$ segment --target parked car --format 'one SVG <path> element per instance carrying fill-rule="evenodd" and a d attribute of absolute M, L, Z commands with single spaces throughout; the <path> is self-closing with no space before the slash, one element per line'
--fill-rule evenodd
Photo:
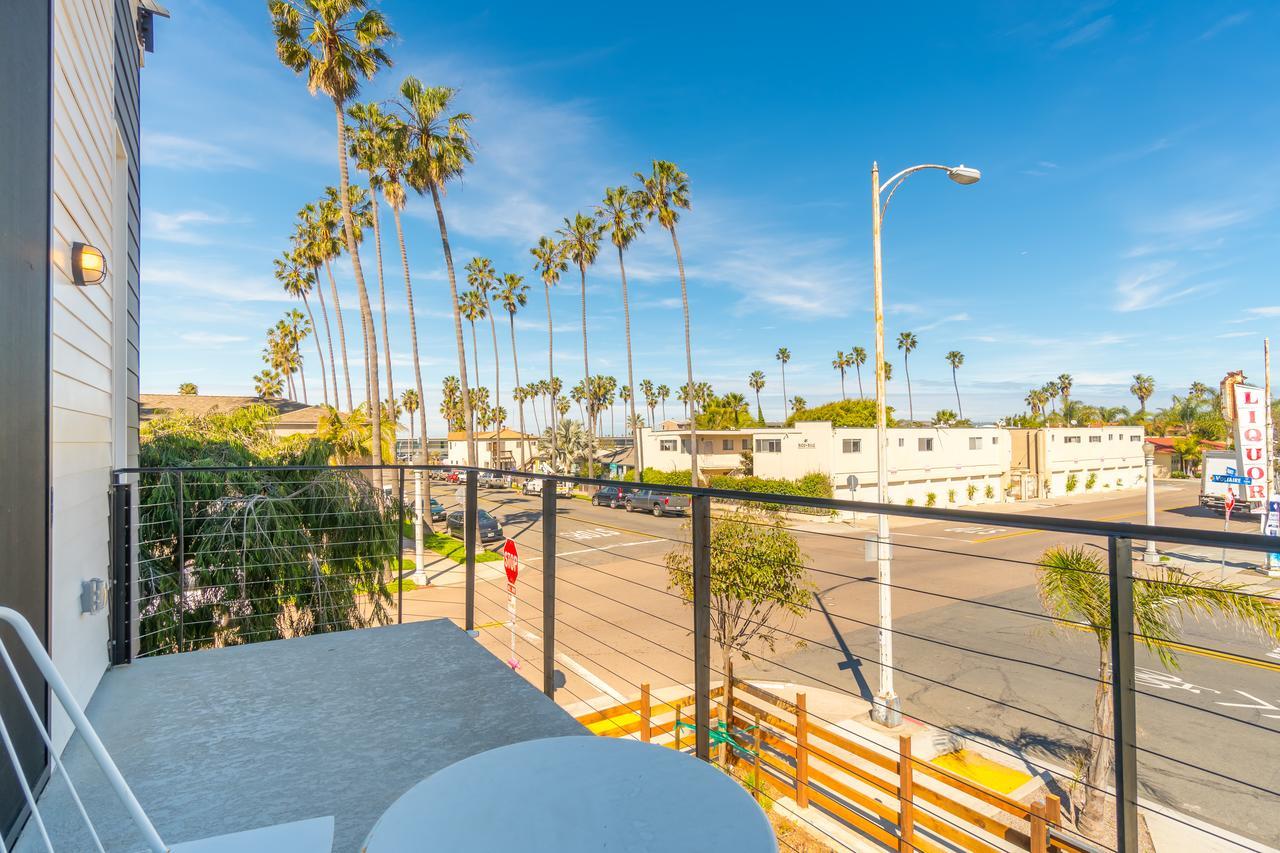
<path fill-rule="evenodd" d="M 489 512 L 482 509 L 478 511 L 478 521 L 479 541 L 486 542 L 502 539 L 504 535 L 501 525 Z M 465 538 L 465 513 L 461 510 L 455 510 L 447 515 L 447 530 L 450 535 L 461 540 Z"/>
<path fill-rule="evenodd" d="M 433 521 L 437 521 L 444 520 L 446 516 L 446 511 L 444 507 L 439 501 L 434 498 L 432 498 L 430 502 L 430 516 Z"/>
<path fill-rule="evenodd" d="M 608 486 L 600 487 L 592 496 L 591 501 L 594 506 L 607 506 L 611 508 L 617 508 L 625 506 L 626 498 L 637 490 L 632 486 Z"/>
<path fill-rule="evenodd" d="M 543 487 L 543 479 L 536 477 L 531 477 L 523 480 L 521 488 L 524 495 L 537 495 L 542 493 Z M 571 496 L 572 492 L 572 484 L 565 482 L 557 482 L 557 497 L 562 497 Z"/>
<path fill-rule="evenodd" d="M 445 478 L 446 482 L 453 484 L 461 483 L 462 479 L 462 472 L 455 469 L 451 469 L 445 473 Z"/>
<path fill-rule="evenodd" d="M 625 497 L 625 508 L 628 512 L 641 511 L 647 511 L 658 517 L 665 515 L 686 515 L 690 506 L 690 500 L 688 495 L 658 491 L 646 488 L 639 488 Z"/>
<path fill-rule="evenodd" d="M 508 488 L 511 483 L 510 476 L 506 475 L 489 472 L 482 472 L 478 475 L 477 482 L 478 487 L 491 488 Z"/>

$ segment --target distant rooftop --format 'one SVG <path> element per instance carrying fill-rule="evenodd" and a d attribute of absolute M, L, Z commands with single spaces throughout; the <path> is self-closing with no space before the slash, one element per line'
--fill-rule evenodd
<path fill-rule="evenodd" d="M 213 413 L 229 413 L 247 406 L 258 404 L 270 406 L 278 412 L 280 426 L 315 426 L 321 416 L 326 410 L 324 406 L 307 404 L 285 399 L 270 399 L 251 396 L 216 395 L 142 394 L 139 399 L 140 405 L 140 421 L 145 422 L 167 413 L 178 412 L 201 416 Z"/>

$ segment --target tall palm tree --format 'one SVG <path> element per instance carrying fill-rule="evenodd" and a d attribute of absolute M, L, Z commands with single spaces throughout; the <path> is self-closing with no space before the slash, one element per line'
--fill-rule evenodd
<path fill-rule="evenodd" d="M 476 321 L 486 318 L 488 311 L 487 300 L 477 291 L 473 289 L 464 292 L 459 300 L 461 316 L 469 322 L 471 328 L 474 375 L 478 376 L 478 351 L 475 326 Z M 467 399 L 472 393 L 463 385 L 463 400 Z"/>
<path fill-rule="evenodd" d="M 963 412 L 958 388 L 957 371 L 960 366 L 964 363 L 964 354 L 956 349 L 947 353 L 945 357 L 947 362 L 951 367 L 953 375 L 953 386 L 955 390 L 959 419 L 963 419 Z"/>
<path fill-rule="evenodd" d="M 914 333 L 907 331 L 899 334 L 897 341 L 897 347 L 904 352 L 904 369 L 907 381 L 909 402 L 909 418 L 914 423 L 914 416 L 913 403 L 908 356 L 918 345 L 918 341 Z"/>
<path fill-rule="evenodd" d="M 666 420 L 665 405 L 666 400 L 671 396 L 671 388 L 665 384 L 660 384 L 655 388 L 655 393 L 661 405 L 663 420 Z"/>
<path fill-rule="evenodd" d="M 1056 380 L 1063 400 L 1063 412 L 1065 413 L 1070 403 L 1070 396 L 1074 381 L 1074 379 L 1069 373 L 1061 373 Z"/>
<path fill-rule="evenodd" d="M 744 417 L 748 415 L 749 410 L 746 398 L 738 392 L 728 392 L 720 400 L 721 407 L 727 410 L 732 419 L 734 428 L 739 428 Z"/>
<path fill-rule="evenodd" d="M 1114 751 L 1110 736 L 1113 708 L 1110 691 L 1115 675 L 1111 672 L 1110 635 L 1111 593 L 1107 567 L 1096 553 L 1082 546 L 1059 546 L 1048 549 L 1040 558 L 1037 581 L 1038 592 L 1044 609 L 1060 623 L 1086 627 L 1097 641 L 1097 675 L 1093 711 L 1093 723 L 1083 787 L 1084 802 L 1079 827 L 1087 833 L 1096 835 L 1107 821 L 1111 799 L 1106 790 L 1114 771 Z M 1205 615 L 1217 621 L 1219 616 L 1272 643 L 1280 638 L 1280 611 L 1270 599 L 1244 585 L 1213 580 L 1203 576 L 1189 576 L 1156 565 L 1132 583 L 1134 635 L 1168 670 L 1177 669 L 1178 660 L 1174 650 L 1190 617 Z"/>
<path fill-rule="evenodd" d="M 567 260 L 579 267 L 581 282 L 581 307 L 584 366 L 584 387 L 590 389 L 591 379 L 588 356 L 587 306 L 586 297 L 586 268 L 594 263 L 598 256 L 600 240 L 604 231 L 603 225 L 579 212 L 572 220 L 566 217 L 562 228 L 556 230 L 561 239 L 562 253 Z M 597 431 L 594 422 L 587 422 L 587 431 L 594 437 Z M 588 459 L 587 467 L 588 477 L 594 476 L 593 460 Z"/>
<path fill-rule="evenodd" d="M 351 133 L 350 153 L 357 169 L 367 175 L 370 191 L 371 207 L 370 216 L 373 228 L 380 311 L 382 346 L 385 357 L 386 399 L 395 399 L 388 328 L 383 259 L 380 231 L 380 212 L 378 198 L 386 180 L 387 149 L 400 124 L 396 118 L 386 114 L 377 103 L 357 103 L 349 108 L 348 114 L 357 125 Z"/>
<path fill-rule="evenodd" d="M 409 415 L 409 423 L 411 434 L 411 444 L 415 437 L 415 433 L 413 417 L 421 408 L 421 399 L 415 389 L 407 389 L 401 393 L 399 403 L 404 412 Z M 425 447 L 425 435 L 424 442 L 423 447 Z"/>
<path fill-rule="evenodd" d="M 490 294 L 498 288 L 498 277 L 489 258 L 475 257 L 465 267 L 468 283 L 480 296 L 484 303 L 485 313 L 491 323 L 491 339 L 494 355 L 495 384 L 494 389 L 494 405 L 498 406 L 501 400 L 500 379 L 500 361 L 497 342 L 495 314 L 491 306 Z M 500 421 L 495 427 L 499 433 L 503 427 Z M 501 440 L 498 438 L 498 450 L 501 455 Z M 477 375 L 476 381 L 480 382 Z"/>
<path fill-rule="evenodd" d="M 625 420 L 634 427 L 635 417 L 635 392 L 627 279 L 624 261 L 624 252 L 643 230 L 643 214 L 638 205 L 641 201 L 625 186 L 607 188 L 602 202 L 596 209 L 596 214 L 604 225 L 617 251 L 620 274 L 624 312 L 624 326 L 627 357 L 627 381 L 625 402 L 630 405 L 630 415 Z M 643 450 L 638 431 L 633 428 L 632 433 L 639 469 L 644 470 Z"/>
<path fill-rule="evenodd" d="M 433 200 L 446 264 L 454 323 L 455 341 L 462 387 L 468 388 L 464 342 L 455 271 L 441 198 L 449 182 L 460 177 L 467 164 L 473 162 L 474 156 L 469 127 L 472 117 L 466 112 L 447 115 L 456 90 L 445 87 L 427 87 L 410 75 L 400 87 L 401 98 L 397 103 L 408 130 L 410 164 L 407 174 L 407 183 L 419 193 L 429 192 Z M 460 395 L 468 452 L 468 464 L 476 465 L 476 448 L 468 393 Z"/>
<path fill-rule="evenodd" d="M 527 466 L 524 412 L 525 390 L 521 385 L 518 364 L 518 354 L 514 323 L 514 317 L 518 310 L 527 304 L 529 287 L 523 283 L 523 277 L 513 273 L 508 273 L 503 276 L 502 284 L 496 294 L 496 298 L 508 314 L 513 362 L 515 387 L 513 397 L 518 407 L 518 421 L 521 438 L 519 442 L 522 469 Z"/>
<path fill-rule="evenodd" d="M 338 329 L 339 352 L 341 356 L 348 412 L 354 409 L 344 323 L 339 293 L 332 269 L 332 261 L 341 254 L 343 242 L 338 236 L 341 225 L 341 210 L 336 200 L 336 188 L 326 188 L 326 195 L 316 204 L 315 235 L 315 246 L 326 272 L 335 309 L 334 315 Z M 335 378 L 335 397 L 337 396 Z"/>
<path fill-rule="evenodd" d="M 1191 383 L 1189 391 L 1190 396 L 1198 399 L 1205 400 L 1211 397 L 1212 393 L 1211 389 L 1204 383 L 1199 381 L 1195 381 Z"/>
<path fill-rule="evenodd" d="M 788 400 L 785 381 L 785 366 L 791 359 L 791 354 L 788 348 L 784 347 L 780 347 L 776 352 L 775 357 L 781 364 L 782 387 L 784 407 L 784 421 L 788 419 L 790 414 L 788 407 Z"/>
<path fill-rule="evenodd" d="M 649 220 L 657 219 L 660 226 L 668 230 L 672 240 L 680 281 L 686 355 L 687 381 L 691 387 L 694 381 L 687 283 L 681 250 L 676 231 L 680 209 L 690 209 L 689 178 L 675 164 L 668 161 L 653 160 L 651 166 L 651 173 L 647 176 L 639 172 L 634 175 L 641 185 L 634 202 Z M 695 410 L 690 415 L 691 458 L 691 483 L 699 485 L 697 424 Z"/>
<path fill-rule="evenodd" d="M 339 405 L 339 396 L 333 340 L 324 293 L 318 282 L 320 267 L 324 266 L 329 273 L 331 286 L 336 294 L 336 287 L 328 263 L 331 240 L 330 233 L 324 229 L 320 212 L 315 204 L 306 204 L 299 210 L 293 238 L 295 256 L 311 268 L 316 283 L 315 290 L 320 303 L 329 357 L 329 369 L 333 390 L 333 406 Z M 348 399 L 350 398 L 348 380 Z"/>
<path fill-rule="evenodd" d="M 748 384 L 755 394 L 757 405 L 757 416 L 761 426 L 764 426 L 764 420 L 760 400 L 760 393 L 766 385 L 766 378 L 763 371 L 757 370 L 751 373 L 748 378 Z"/>
<path fill-rule="evenodd" d="M 1045 384 L 1044 389 L 1050 403 L 1052 411 L 1056 412 L 1056 401 L 1062 391 L 1056 381 L 1051 381 Z"/>
<path fill-rule="evenodd" d="M 548 377 L 554 377 L 553 349 L 553 324 L 550 297 L 551 288 L 559 282 L 561 274 L 567 270 L 568 266 L 559 244 L 545 236 L 541 236 L 536 247 L 530 248 L 530 254 L 535 258 L 534 271 L 538 273 L 544 284 L 548 330 Z M 548 417 L 548 427 L 553 444 L 557 439 L 557 433 L 555 429 L 556 401 L 556 391 L 549 387 L 550 399 L 550 407 Z"/>
<path fill-rule="evenodd" d="M 649 379 L 642 379 L 640 385 L 641 392 L 644 396 L 646 406 L 649 412 L 649 425 L 650 429 L 654 428 L 654 413 L 657 402 L 657 397 L 654 383 Z"/>
<path fill-rule="evenodd" d="M 860 371 L 861 366 L 867 362 L 867 352 L 862 346 L 853 346 L 850 356 L 851 361 L 856 370 L 857 374 L 859 389 L 859 398 L 865 398 Z"/>
<path fill-rule="evenodd" d="M 291 309 L 285 316 L 283 321 L 287 326 L 288 332 L 287 339 L 295 357 L 296 363 L 300 378 L 304 403 L 309 405 L 304 366 L 304 360 L 301 354 L 301 342 L 313 331 L 312 326 L 307 316 L 295 309 Z"/>
<path fill-rule="evenodd" d="M 845 374 L 847 367 L 851 365 L 850 356 L 843 351 L 837 351 L 836 356 L 831 363 L 833 368 L 839 371 L 841 388 L 841 395 L 842 401 L 847 399 L 845 391 Z"/>
<path fill-rule="evenodd" d="M 362 271 L 350 199 L 344 105 L 359 93 L 359 76 L 370 80 L 380 67 L 389 67 L 392 62 L 381 46 L 395 35 L 380 12 L 368 9 L 366 0 L 269 0 L 278 57 L 284 65 L 297 73 L 306 73 L 310 93 L 322 92 L 333 100 L 336 120 L 341 205 L 345 239 L 359 298 L 363 329 L 370 358 L 366 361 L 367 395 L 372 435 L 381 435 L 381 402 L 377 365 L 378 356 L 369 298 Z M 379 467 L 383 462 L 382 441 L 372 441 L 373 463 Z"/>
<path fill-rule="evenodd" d="M 1138 399 L 1140 406 L 1138 414 L 1141 418 L 1146 416 L 1146 403 L 1154 393 L 1155 387 L 1155 381 L 1151 376 L 1138 373 L 1133 376 L 1134 381 L 1129 390 Z"/>
<path fill-rule="evenodd" d="M 308 268 L 305 260 L 301 259 L 299 251 L 283 252 L 282 256 L 274 261 L 276 279 L 280 281 L 286 293 L 302 300 L 312 329 L 316 328 L 313 314 L 309 302 L 308 295 L 317 282 L 314 271 Z M 324 404 L 329 405 L 328 382 L 324 367 L 323 352 L 318 333 L 314 337 L 322 380 Z"/>
<path fill-rule="evenodd" d="M 792 398 L 792 411 L 797 414 L 803 411 L 807 406 L 807 402 L 804 397 L 797 395 Z"/>

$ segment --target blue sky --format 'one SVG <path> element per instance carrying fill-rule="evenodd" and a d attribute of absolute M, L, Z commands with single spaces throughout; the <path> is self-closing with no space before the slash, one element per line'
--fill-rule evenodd
<path fill-rule="evenodd" d="M 917 416 L 954 403 L 946 351 L 966 353 L 959 377 L 966 415 L 986 419 L 1021 410 L 1026 389 L 1070 371 L 1078 400 L 1133 404 L 1126 390 L 1135 371 L 1154 375 L 1161 405 L 1196 379 L 1212 383 L 1236 367 L 1261 380 L 1263 335 L 1280 338 L 1280 157 L 1280 66 L 1273 61 L 1280 11 L 1268 4 L 984 3 L 965 12 L 948 3 L 902 13 L 834 3 L 780 16 L 776 5 L 647 4 L 642 7 L 528 3 L 431 5 L 389 0 L 380 5 L 396 32 L 393 67 L 365 86 L 362 99 L 387 99 L 406 74 L 461 89 L 457 106 L 473 113 L 478 161 L 444 199 L 456 260 L 490 256 L 498 270 L 526 274 L 533 299 L 516 321 L 525 381 L 545 376 L 546 316 L 527 248 L 656 157 L 675 161 L 690 175 L 693 205 L 678 225 L 689 278 L 696 373 L 720 391 L 741 390 L 754 368 L 769 375 L 762 401 L 770 418 L 782 414 L 777 347 L 791 349 L 786 390 L 814 403 L 839 397 L 834 351 L 872 344 L 869 167 L 877 159 L 885 175 L 919 162 L 966 163 L 984 170 L 981 184 L 960 188 L 935 171 L 915 175 L 894 198 L 884 237 L 887 337 L 911 329 L 921 342 L 910 360 Z M 332 106 L 276 61 L 264 2 L 175 2 L 143 71 L 143 391 L 169 392 L 188 379 L 207 393 L 250 393 L 266 329 L 292 306 L 272 277 L 271 261 L 286 246 L 297 209 L 338 180 Z M 627 255 L 637 375 L 677 387 L 684 372 L 678 283 L 670 240 L 654 228 Z M 439 430 L 439 382 L 457 369 L 441 248 L 429 200 L 412 199 L 405 215 L 432 429 Z M 626 377 L 616 257 L 604 250 L 587 283 L 592 371 Z M 572 271 L 553 294 L 557 371 L 570 385 L 582 376 L 578 281 Z M 396 388 L 410 387 L 412 371 L 398 255 L 384 248 Z M 351 352 L 358 355 L 355 286 L 339 268 Z M 891 404 L 907 408 L 900 353 L 892 350 Z M 491 346 L 481 328 L 481 381 L 492 384 Z M 312 402 L 321 395 L 312 344 L 307 343 Z M 501 337 L 505 390 L 512 384 L 506 337 Z M 372 288 L 372 240 L 361 254 Z"/>

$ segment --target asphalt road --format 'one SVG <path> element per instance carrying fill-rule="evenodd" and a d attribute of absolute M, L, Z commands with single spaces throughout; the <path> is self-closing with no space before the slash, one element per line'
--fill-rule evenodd
<path fill-rule="evenodd" d="M 990 738 L 1035 761 L 1073 771 L 1081 763 L 1098 675 L 1098 646 L 1091 634 L 1047 621 L 1037 598 L 1035 559 L 1052 545 L 1087 543 L 1105 548 L 1106 541 L 996 525 L 894 522 L 894 685 L 907 715 L 937 727 Z M 1178 668 L 1169 672 L 1150 652 L 1139 650 L 1138 723 L 1140 796 L 1270 845 L 1280 843 L 1275 734 L 1280 731 L 1280 649 L 1208 620 L 1189 620 L 1183 627 L 1183 642 L 1212 651 L 1178 654 Z M 562 499 L 557 502 L 556 677 L 560 704 L 587 702 L 606 705 L 635 697 L 642 682 L 657 688 L 692 681 L 689 607 L 668 589 L 663 556 L 689 538 L 686 524 L 679 518 L 654 518 Z M 812 609 L 780 632 L 775 648 L 755 647 L 751 660 L 736 663 L 738 676 L 806 684 L 869 699 L 878 688 L 875 563 L 864 560 L 864 528 L 832 523 L 796 530 L 816 592 Z M 542 686 L 541 499 L 510 492 L 481 492 L 481 504 L 497 516 L 521 550 L 514 659 L 525 677 Z M 507 587 L 500 562 L 478 566 L 477 617 L 484 643 L 504 659 L 511 658 Z M 1026 508 L 1041 514 L 1098 520 L 1141 522 L 1145 511 L 1141 491 L 1049 502 Z M 434 566 L 432 588 L 406 595 L 405 618 L 462 615 L 463 569 Z M 1196 485 L 1163 483 L 1158 490 L 1158 524 L 1221 529 L 1223 521 L 1194 508 Z M 1216 572 L 1218 555 L 1182 553 Z M 1234 521 L 1233 530 L 1256 530 L 1256 523 Z M 1244 563 L 1246 555 L 1229 554 L 1228 568 Z M 435 497 L 450 504 L 454 487 Z"/>

